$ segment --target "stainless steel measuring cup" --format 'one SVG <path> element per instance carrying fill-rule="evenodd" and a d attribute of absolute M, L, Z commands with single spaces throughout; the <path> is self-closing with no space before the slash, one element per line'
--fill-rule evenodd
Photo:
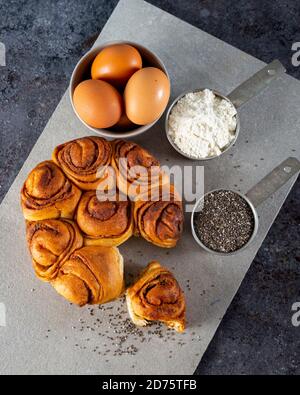
<path fill-rule="evenodd" d="M 237 194 L 243 198 L 247 202 L 253 213 L 254 224 L 252 236 L 244 246 L 236 251 L 228 253 L 215 251 L 209 248 L 201 242 L 196 233 L 194 226 L 194 219 L 195 213 L 201 210 L 205 197 L 212 192 L 220 191 L 224 191 L 225 189 L 214 190 L 207 193 L 197 201 L 192 212 L 191 221 L 192 234 L 200 247 L 209 252 L 214 254 L 227 256 L 235 254 L 247 248 L 254 239 L 258 231 L 259 221 L 256 208 L 265 201 L 285 184 L 289 180 L 300 171 L 300 161 L 293 157 L 289 157 L 267 175 L 244 195 L 234 190 L 227 190 Z"/>
<path fill-rule="evenodd" d="M 236 108 L 237 112 L 236 118 L 237 124 L 234 138 L 228 146 L 223 149 L 222 154 L 203 158 L 198 158 L 190 156 L 180 150 L 180 149 L 173 141 L 169 133 L 169 117 L 173 108 L 179 100 L 191 91 L 187 91 L 178 96 L 171 104 L 167 112 L 165 120 L 165 129 L 168 140 L 176 151 L 185 157 L 194 160 L 206 160 L 213 159 L 220 156 L 233 146 L 237 139 L 240 131 L 240 121 L 238 113 L 238 109 L 264 89 L 274 80 L 286 72 L 286 70 L 279 60 L 275 60 L 266 66 L 240 85 L 229 94 L 226 96 L 215 90 L 208 88 L 197 89 L 191 92 L 195 93 L 207 89 L 209 89 L 217 96 L 228 101 Z"/>

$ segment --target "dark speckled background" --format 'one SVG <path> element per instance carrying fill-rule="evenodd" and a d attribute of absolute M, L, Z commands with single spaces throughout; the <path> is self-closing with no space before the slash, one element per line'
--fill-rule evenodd
<path fill-rule="evenodd" d="M 49 1 L 27 0 L 6 1 L 0 0 L 0 39 L 7 47 L 7 67 L 0 67 L 0 200 L 3 198 L 67 87 L 71 72 L 77 60 L 91 45 L 110 15 L 118 1 L 91 0 L 87 1 Z M 300 182 L 298 181 L 271 229 L 241 287 L 196 372 L 200 374 L 300 374 L 300 329 L 291 325 L 291 305 L 300 299 Z M 300 4 L 299 0 L 150 0 L 149 2 L 169 12 L 266 62 L 278 57 L 287 68 L 289 73 L 299 79 L 300 67 L 296 68 L 291 65 L 292 43 L 300 40 Z"/>

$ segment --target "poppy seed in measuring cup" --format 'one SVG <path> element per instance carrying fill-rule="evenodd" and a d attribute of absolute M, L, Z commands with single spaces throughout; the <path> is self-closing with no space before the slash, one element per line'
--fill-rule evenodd
<path fill-rule="evenodd" d="M 203 207 L 200 211 L 195 213 L 194 218 L 194 226 L 195 232 L 200 241 L 208 248 L 213 251 L 225 253 L 229 253 L 237 251 L 247 244 L 253 234 L 255 222 L 252 210 L 246 200 L 241 196 L 233 191 L 223 190 L 218 190 L 205 195 Z"/>

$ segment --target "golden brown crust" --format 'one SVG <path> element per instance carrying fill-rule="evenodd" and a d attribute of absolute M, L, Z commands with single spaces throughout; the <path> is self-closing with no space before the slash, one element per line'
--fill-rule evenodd
<path fill-rule="evenodd" d="M 73 221 L 62 219 L 50 219 L 32 222 L 27 222 L 26 231 L 28 247 L 31 255 L 34 269 L 37 276 L 39 278 L 43 281 L 50 281 L 56 277 L 60 266 L 64 263 L 75 250 L 82 247 L 83 243 L 83 239 L 77 226 Z"/>
<path fill-rule="evenodd" d="M 57 292 L 71 302 L 82 306 L 86 304 L 101 304 L 118 298 L 124 290 L 124 284 L 123 259 L 116 247 L 88 246 L 75 251 L 70 257 L 60 268 L 58 275 L 52 283 Z"/>
<path fill-rule="evenodd" d="M 112 152 L 112 147 L 110 142 L 100 137 L 91 136 L 77 139 L 67 142 L 56 147 L 52 155 L 52 159 L 57 165 L 61 167 L 65 174 L 80 188 L 84 190 L 95 190 L 100 183 L 106 184 L 110 175 L 107 168 L 111 164 Z"/>
<path fill-rule="evenodd" d="M 146 150 L 134 142 L 122 140 L 115 140 L 113 143 L 113 155 L 112 166 L 114 167 L 117 179 L 117 185 L 120 191 L 134 200 L 138 195 L 142 194 L 151 187 L 155 187 L 168 182 L 168 178 L 165 173 L 162 172 L 159 162 L 155 157 Z"/>
<path fill-rule="evenodd" d="M 84 236 L 84 245 L 118 246 L 127 240 L 133 233 L 133 226 L 132 203 L 124 198 L 120 201 L 120 194 L 118 194 L 115 201 L 100 201 L 95 191 L 90 191 L 83 194 L 78 206 L 76 217 L 78 225 Z"/>
<path fill-rule="evenodd" d="M 148 321 L 160 321 L 166 324 L 168 327 L 173 328 L 179 332 L 183 332 L 185 328 L 185 314 L 186 308 L 184 294 L 172 273 L 167 269 L 161 266 L 159 262 L 154 261 L 148 264 L 148 265 L 139 278 L 132 286 L 127 289 L 126 294 L 127 304 L 131 318 L 136 325 L 142 326 L 147 325 Z"/>
<path fill-rule="evenodd" d="M 139 200 L 134 203 L 134 213 L 135 229 L 136 235 L 140 235 L 148 241 L 160 247 L 169 248 L 175 247 L 182 233 L 184 217 L 183 214 L 182 202 L 176 192 L 173 185 L 169 185 L 166 189 L 168 192 L 168 196 L 160 192 L 158 201 L 149 201 Z"/>
<path fill-rule="evenodd" d="M 62 217 L 72 219 L 76 207 L 81 195 L 81 191 L 65 177 L 64 173 L 61 170 L 53 161 L 44 161 L 39 164 L 31 171 L 26 180 L 21 191 L 21 203 L 24 216 L 28 221 L 57 218 Z"/>
<path fill-rule="evenodd" d="M 168 178 L 162 171 L 156 158 L 135 143 L 117 140 L 112 144 L 101 138 L 89 137 L 68 142 L 57 147 L 53 154 L 53 161 L 45 161 L 37 165 L 29 174 L 21 191 L 21 204 L 27 224 L 27 240 L 36 274 L 40 279 L 51 283 L 57 292 L 73 303 L 80 305 L 105 303 L 120 296 L 124 288 L 123 259 L 116 246 L 128 239 L 134 232 L 157 246 L 168 248 L 175 246 L 181 234 L 183 221 L 182 204 Z M 142 295 L 145 311 L 140 309 L 138 300 L 128 296 L 127 300 L 137 321 L 143 323 L 149 320 L 160 320 L 179 331 L 184 329 L 185 304 L 181 290 L 171 273 L 155 262 L 149 265 L 142 277 L 131 289 L 135 289 L 144 280 L 151 283 L 151 289 L 147 288 Z M 109 173 L 110 163 L 118 174 L 120 191 L 115 195 L 119 198 L 115 201 L 101 200 L 96 195 L 96 190 Z M 143 166 L 146 170 L 145 174 L 129 172 L 137 166 Z M 97 171 L 103 165 L 105 170 L 101 179 L 97 179 Z M 123 190 L 135 202 L 120 198 Z M 162 191 L 167 184 L 170 188 L 168 200 Z M 119 166 L 121 158 L 127 160 L 127 167 Z M 159 198 L 154 201 L 148 200 L 157 194 L 159 190 Z"/>

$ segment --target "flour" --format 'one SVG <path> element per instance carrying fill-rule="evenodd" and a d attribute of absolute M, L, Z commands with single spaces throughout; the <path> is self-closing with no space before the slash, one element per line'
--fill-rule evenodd
<path fill-rule="evenodd" d="M 234 138 L 237 124 L 236 117 L 236 110 L 230 102 L 215 95 L 211 90 L 206 89 L 202 91 L 194 93 L 189 93 L 180 99 L 173 108 L 170 114 L 168 122 L 170 137 L 181 151 L 189 156 L 199 159 L 221 154 Z"/>

